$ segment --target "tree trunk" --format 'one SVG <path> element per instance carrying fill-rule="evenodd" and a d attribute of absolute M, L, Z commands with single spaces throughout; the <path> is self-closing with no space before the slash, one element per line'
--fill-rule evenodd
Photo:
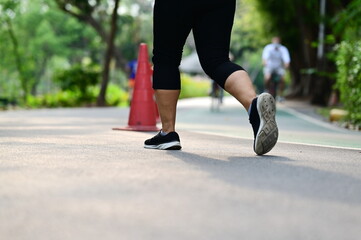
<path fill-rule="evenodd" d="M 30 85 L 31 85 L 31 95 L 36 96 L 37 94 L 38 86 L 40 82 L 41 76 L 43 76 L 45 74 L 47 62 L 48 61 L 47 57 L 45 57 L 40 61 L 42 62 L 38 62 L 38 68 L 36 72 L 35 73 L 35 77 L 33 81 L 32 81 Z"/>
<path fill-rule="evenodd" d="M 105 106 L 106 104 L 105 95 L 106 97 L 106 92 L 109 80 L 110 65 L 113 54 L 114 48 L 114 42 L 117 29 L 117 19 L 118 15 L 117 12 L 119 4 L 119 0 L 115 0 L 115 4 L 111 20 L 111 29 L 109 39 L 108 37 L 107 49 L 105 53 L 104 59 L 104 63 L 102 75 L 102 79 L 100 92 L 97 101 L 97 105 L 100 106 Z"/>
<path fill-rule="evenodd" d="M 15 59 L 16 65 L 16 66 L 19 76 L 21 82 L 21 86 L 23 91 L 23 99 L 24 103 L 26 103 L 28 94 L 28 86 L 26 77 L 24 76 L 23 65 L 21 59 L 20 52 L 19 54 L 18 42 L 16 37 L 13 31 L 12 24 L 10 19 L 7 19 L 8 30 L 11 41 L 13 45 L 13 51 Z"/>
<path fill-rule="evenodd" d="M 295 4 L 295 18 L 299 31 L 299 44 L 300 48 L 293 55 L 294 70 L 295 74 L 294 85 L 296 87 L 294 90 L 294 95 L 300 97 L 306 97 L 310 95 L 311 91 L 311 84 L 313 76 L 311 69 L 315 68 L 316 63 L 316 59 L 314 49 L 312 49 L 311 44 L 315 39 L 316 34 L 313 26 L 305 22 L 305 15 L 310 12 L 305 7 L 303 3 L 296 1 Z"/>
<path fill-rule="evenodd" d="M 311 103 L 313 104 L 325 106 L 329 104 L 329 99 L 332 93 L 332 87 L 334 84 L 335 80 L 326 73 L 332 73 L 336 72 L 336 67 L 334 61 L 328 58 L 324 55 L 319 57 L 317 64 L 318 76 L 313 82 L 312 89 L 313 89 L 312 94 Z M 347 0 L 341 1 L 334 1 L 333 4 L 327 4 L 325 17 L 328 16 L 334 16 L 338 13 L 342 11 L 351 1 Z M 327 25 L 326 19 L 320 19 L 325 21 L 325 27 L 326 34 L 332 33 L 332 27 Z M 325 42 L 325 52 L 330 52 L 334 51 L 333 49 L 333 45 L 328 45 Z M 340 36 L 335 35 L 336 39 L 340 37 Z M 337 42 L 341 41 L 339 39 L 335 41 Z"/>

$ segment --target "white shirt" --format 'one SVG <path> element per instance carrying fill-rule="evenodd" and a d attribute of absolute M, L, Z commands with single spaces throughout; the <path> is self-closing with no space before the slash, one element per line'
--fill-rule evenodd
<path fill-rule="evenodd" d="M 284 46 L 280 44 L 272 43 L 267 45 L 264 49 L 262 54 L 262 58 L 266 63 L 266 67 L 273 68 L 283 68 L 285 63 L 286 64 L 290 64 L 290 57 L 288 49 Z"/>

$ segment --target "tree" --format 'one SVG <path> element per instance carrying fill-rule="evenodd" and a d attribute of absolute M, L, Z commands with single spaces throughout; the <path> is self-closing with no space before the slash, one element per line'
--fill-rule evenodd
<path fill-rule="evenodd" d="M 19 1 L 11 1 L 0 1 L 0 16 L 2 16 L 2 20 L 3 24 L 5 24 L 12 47 L 12 53 L 14 57 L 16 69 L 18 73 L 20 79 L 21 85 L 23 92 L 23 99 L 25 103 L 28 93 L 28 80 L 26 76 L 25 70 L 20 51 L 18 38 L 15 33 L 13 26 L 13 20 L 17 13 Z"/>
<path fill-rule="evenodd" d="M 123 59 L 118 51 L 114 49 L 114 41 L 117 29 L 117 25 L 118 9 L 120 0 L 113 0 L 111 6 L 109 1 L 96 0 L 92 1 L 76 0 L 55 0 L 58 5 L 60 9 L 76 18 L 80 21 L 90 25 L 94 28 L 101 38 L 103 42 L 106 46 L 106 51 L 104 55 L 104 58 L 101 89 L 98 99 L 97 103 L 101 106 L 105 105 L 105 97 L 107 85 L 109 81 L 109 72 L 110 62 L 113 56 L 113 52 L 117 53 L 118 59 Z M 105 29 L 106 24 L 107 10 L 108 7 L 112 7 L 112 11 L 110 25 L 110 30 Z M 125 60 L 119 60 L 123 62 Z"/>
<path fill-rule="evenodd" d="M 117 16 L 118 16 L 117 12 L 119 4 L 119 0 L 115 0 L 115 5 L 113 11 L 111 22 L 111 27 L 110 34 L 107 45 L 107 48 L 104 59 L 104 64 L 102 76 L 102 80 L 100 92 L 97 101 L 98 106 L 104 106 L 106 103 L 105 99 L 107 86 L 109 81 L 109 72 L 110 62 L 112 57 L 112 53 L 114 50 L 114 40 L 116 35 L 117 27 Z"/>
<path fill-rule="evenodd" d="M 125 79 L 123 71 L 126 67 L 125 59 L 132 60 L 137 56 L 137 47 L 140 42 L 150 43 L 152 38 L 151 29 L 151 20 L 152 1 L 146 0 L 123 0 L 121 9 L 117 7 L 118 11 L 115 10 L 114 1 L 103 0 L 75 1 L 35 0 L 30 1 L 12 0 L 0 0 L 0 96 L 14 99 L 20 96 L 25 100 L 27 95 L 50 94 L 59 90 L 59 86 L 52 81 L 52 74 L 58 70 L 66 70 L 71 66 L 88 62 L 101 65 L 106 69 L 110 64 L 112 72 L 103 71 L 104 79 L 109 78 L 122 86 Z M 103 82 L 101 95 L 105 95 L 107 81 Z M 67 11 L 59 9 L 59 2 L 66 3 L 64 7 Z M 117 46 L 109 50 L 109 39 Z M 80 16 L 81 20 L 68 12 L 69 11 Z M 87 9 L 86 5 L 94 10 Z M 111 64 L 114 58 L 115 65 Z M 77 4 L 79 8 L 72 1 Z"/>
<path fill-rule="evenodd" d="M 96 33 L 89 27 L 82 25 L 76 20 L 60 11 L 52 0 L 33 0 L 30 5 L 29 1 L 0 0 L 0 11 L 4 13 L 0 15 L 0 31 L 1 35 L 0 50 L 1 75 L 0 82 L 1 89 L 4 95 L 12 98 L 16 98 L 21 93 L 24 104 L 28 95 L 37 95 L 40 87 L 41 93 L 52 91 L 48 88 L 51 84 L 51 74 L 54 70 L 60 67 L 53 60 L 72 63 L 78 63 L 85 57 L 91 57 L 94 62 L 98 62 L 99 45 L 96 44 Z M 17 80 L 20 84 L 16 84 Z M 47 86 L 43 86 L 45 82 Z"/>

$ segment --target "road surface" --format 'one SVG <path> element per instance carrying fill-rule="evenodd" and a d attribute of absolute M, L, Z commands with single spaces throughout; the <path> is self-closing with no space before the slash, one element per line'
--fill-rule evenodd
<path fill-rule="evenodd" d="M 164 151 L 143 149 L 143 141 L 155 133 L 148 133 L 110 130 L 127 124 L 128 109 L 112 108 L 94 108 L 39 110 L 0 112 L 0 240 L 100 240 L 116 239 L 135 240 L 231 240 L 236 239 L 258 240 L 266 239 L 283 240 L 328 239 L 359 240 L 361 235 L 361 133 L 344 130 L 306 116 L 280 105 L 277 117 L 280 129 L 280 141 L 268 155 L 261 157 L 254 155 L 252 148 L 252 135 L 246 112 L 232 100 L 228 100 L 218 113 L 210 112 L 207 100 L 193 100 L 182 101 L 179 105 L 178 128 L 183 147 L 183 151 Z"/>

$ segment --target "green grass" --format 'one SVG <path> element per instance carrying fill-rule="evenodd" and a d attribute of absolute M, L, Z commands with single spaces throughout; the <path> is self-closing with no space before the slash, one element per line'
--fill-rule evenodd
<path fill-rule="evenodd" d="M 209 96 L 209 92 L 211 88 L 211 81 L 207 79 L 203 80 L 196 80 L 190 76 L 182 73 L 181 77 L 181 81 L 182 87 L 180 97 L 180 99 L 187 98 L 200 97 L 204 97 Z"/>
<path fill-rule="evenodd" d="M 316 112 L 320 115 L 324 117 L 325 119 L 329 119 L 330 117 L 330 110 L 333 108 L 329 107 L 321 107 L 317 109 Z"/>

